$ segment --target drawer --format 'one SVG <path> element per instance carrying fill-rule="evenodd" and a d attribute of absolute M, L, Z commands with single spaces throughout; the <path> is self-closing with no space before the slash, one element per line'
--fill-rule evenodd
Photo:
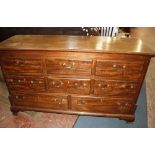
<path fill-rule="evenodd" d="M 78 94 L 89 94 L 90 90 L 90 79 L 70 79 L 66 78 L 62 79 L 58 78 L 52 78 L 48 77 L 47 79 L 48 87 L 48 91 L 51 93 L 61 93 Z"/>
<path fill-rule="evenodd" d="M 136 105 L 132 102 L 134 101 L 122 99 L 105 98 L 81 97 L 72 97 L 72 110 L 78 111 L 89 112 L 99 113 L 112 114 L 134 114 L 136 107 Z"/>
<path fill-rule="evenodd" d="M 7 78 L 6 76 L 6 81 L 8 88 L 11 93 L 18 92 L 40 92 L 45 91 L 45 81 L 44 77 L 32 76 L 8 76 Z"/>
<path fill-rule="evenodd" d="M 99 95 L 113 96 L 130 97 L 130 96 L 133 97 L 136 93 L 138 89 L 138 84 L 134 82 L 128 82 L 118 81 L 102 80 L 95 80 L 94 87 L 94 94 Z"/>
<path fill-rule="evenodd" d="M 74 74 L 87 75 L 91 75 L 91 61 L 74 60 L 57 59 L 47 59 L 46 62 L 47 74 L 63 74 L 70 75 Z"/>
<path fill-rule="evenodd" d="M 11 96 L 9 97 L 11 102 L 12 106 L 23 106 L 37 108 L 48 108 L 53 109 L 66 110 L 68 107 L 67 97 L 66 96 L 54 95 L 46 95 L 38 94 L 40 95 L 35 94 L 31 95 L 21 95 Z"/>
<path fill-rule="evenodd" d="M 39 74 L 39 75 L 43 74 L 43 61 L 40 59 L 28 59 L 12 58 L 6 58 L 4 59 L 2 64 L 3 70 L 5 74 Z"/>
<path fill-rule="evenodd" d="M 121 61 L 97 61 L 96 66 L 96 71 L 95 75 L 104 77 L 107 78 L 105 77 L 112 79 L 119 79 L 130 80 L 134 81 L 132 80 L 137 80 L 141 78 L 144 64 L 144 61 L 133 62 L 129 63 L 131 62 Z"/>

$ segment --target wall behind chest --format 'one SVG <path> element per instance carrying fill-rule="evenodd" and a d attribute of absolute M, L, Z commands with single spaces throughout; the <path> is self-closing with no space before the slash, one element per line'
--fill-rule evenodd
<path fill-rule="evenodd" d="M 81 27 L 0 27 L 0 41 L 2 41 L 14 35 L 24 35 L 29 34 L 34 35 L 32 34 L 40 35 L 38 34 L 47 35 L 85 35 L 85 33 L 83 32 Z"/>

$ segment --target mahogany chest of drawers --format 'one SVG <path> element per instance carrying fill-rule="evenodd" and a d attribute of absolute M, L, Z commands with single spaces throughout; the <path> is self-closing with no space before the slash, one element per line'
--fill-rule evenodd
<path fill-rule="evenodd" d="M 140 40 L 128 38 L 129 39 L 96 37 L 70 36 L 52 36 L 28 35 L 22 36 L 18 35 L 10 38 L 0 44 L 0 59 L 2 71 L 7 85 L 10 96 L 9 97 L 11 105 L 11 111 L 15 114 L 19 111 L 30 110 L 47 112 L 66 113 L 70 114 L 89 115 L 115 117 L 129 121 L 133 121 L 135 118 L 136 102 L 148 67 L 151 57 L 155 56 L 155 53 L 143 45 L 142 41 Z"/>

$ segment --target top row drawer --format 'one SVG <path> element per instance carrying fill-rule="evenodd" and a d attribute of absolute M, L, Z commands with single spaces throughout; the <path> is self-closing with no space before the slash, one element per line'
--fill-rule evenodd
<path fill-rule="evenodd" d="M 2 61 L 2 65 L 3 71 L 5 74 L 28 74 L 32 75 L 30 74 L 35 74 L 39 75 L 43 74 L 43 60 L 41 59 L 35 59 L 13 58 L 6 58 Z"/>
<path fill-rule="evenodd" d="M 82 60 L 73 60 L 57 59 L 48 59 L 47 58 L 46 63 L 47 74 L 65 74 L 70 75 L 74 74 L 78 75 L 76 74 L 83 75 L 91 75 L 91 69 L 92 61 Z"/>

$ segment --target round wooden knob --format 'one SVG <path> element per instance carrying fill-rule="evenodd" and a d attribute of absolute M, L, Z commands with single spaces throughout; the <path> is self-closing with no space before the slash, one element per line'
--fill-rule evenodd
<path fill-rule="evenodd" d="M 40 84 L 43 82 L 39 81 L 39 85 Z"/>
<path fill-rule="evenodd" d="M 21 81 L 22 80 L 18 80 L 19 84 Z"/>
<path fill-rule="evenodd" d="M 30 81 L 30 83 L 35 83 L 32 81 Z"/>

